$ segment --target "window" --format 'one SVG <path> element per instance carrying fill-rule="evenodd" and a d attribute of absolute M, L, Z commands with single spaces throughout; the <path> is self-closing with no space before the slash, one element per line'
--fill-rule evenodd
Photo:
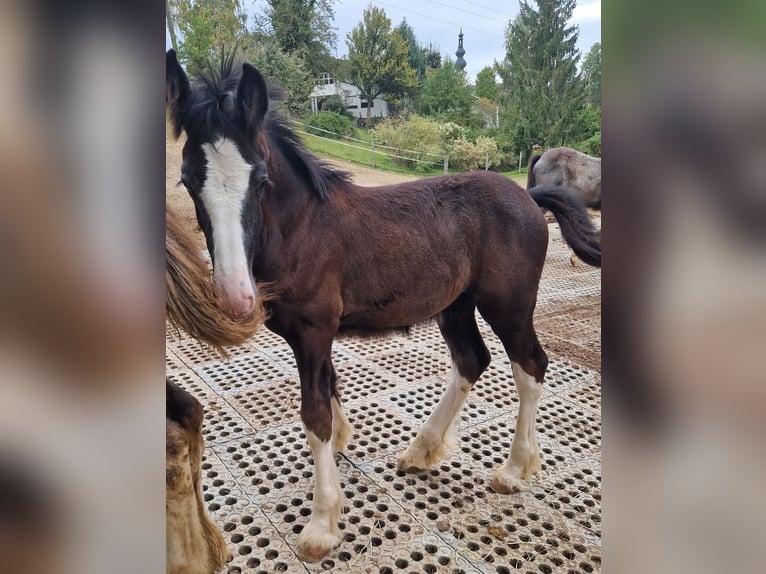
<path fill-rule="evenodd" d="M 362 109 L 366 109 L 368 106 L 368 102 L 363 101 L 362 103 L 361 101 L 361 107 Z M 374 101 L 372 102 L 370 102 L 369 105 L 370 108 L 374 108 Z"/>
<path fill-rule="evenodd" d="M 320 85 L 330 85 L 334 84 L 334 80 L 330 74 L 326 72 L 322 73 L 321 72 L 318 83 Z"/>

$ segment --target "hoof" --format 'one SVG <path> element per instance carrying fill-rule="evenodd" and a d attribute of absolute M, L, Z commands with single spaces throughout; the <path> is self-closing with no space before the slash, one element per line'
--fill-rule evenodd
<path fill-rule="evenodd" d="M 415 440 L 399 457 L 397 463 L 397 469 L 406 472 L 417 472 L 427 470 L 431 468 L 441 461 L 447 458 L 449 454 L 444 439 L 435 440 L 418 436 Z"/>
<path fill-rule="evenodd" d="M 426 452 L 426 455 L 413 453 L 409 448 L 398 458 L 397 465 L 397 469 L 404 472 L 410 473 L 414 473 L 426 470 L 431 466 L 428 462 L 429 457 Z"/>
<path fill-rule="evenodd" d="M 332 547 L 328 548 L 324 547 L 307 545 L 297 547 L 297 555 L 302 561 L 312 563 L 320 561 L 323 558 L 332 550 Z"/>
<path fill-rule="evenodd" d="M 299 558 L 306 562 L 318 562 L 323 558 L 336 546 L 340 543 L 340 536 L 329 533 L 323 533 L 312 536 L 306 536 L 302 535 L 297 547 L 296 552 Z"/>
<path fill-rule="evenodd" d="M 491 483 L 492 490 L 501 494 L 511 494 L 523 491 L 528 490 L 528 486 L 521 480 L 513 477 L 503 476 L 499 474 L 495 474 Z"/>

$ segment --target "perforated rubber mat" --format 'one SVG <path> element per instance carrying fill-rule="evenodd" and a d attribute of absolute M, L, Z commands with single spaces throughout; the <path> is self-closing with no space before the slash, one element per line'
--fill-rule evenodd
<path fill-rule="evenodd" d="M 345 501 L 341 519 L 342 543 L 320 563 L 304 564 L 294 553 L 299 534 L 308 521 L 313 482 L 313 464 L 300 421 L 300 390 L 291 350 L 279 337 L 265 330 L 224 361 L 195 341 L 167 334 L 167 376 L 197 397 L 205 406 L 204 436 L 206 443 L 202 474 L 205 501 L 234 557 L 222 572 L 301 573 L 324 571 L 383 574 L 406 573 L 551 573 L 598 572 L 601 568 L 601 507 L 600 324 L 600 272 L 582 264 L 574 268 L 554 226 L 538 299 L 537 330 L 551 360 L 537 416 L 537 429 L 542 455 L 542 469 L 531 479 L 528 492 L 502 496 L 488 488 L 493 472 L 509 455 L 519 403 L 509 360 L 488 325 L 479 318 L 480 329 L 494 360 L 475 386 L 463 412 L 459 443 L 449 459 L 427 472 L 408 474 L 396 471 L 396 456 L 406 448 L 445 390 L 450 363 L 447 349 L 435 324 L 417 325 L 409 335 L 377 340 L 343 340 L 335 343 L 333 350 L 344 406 L 355 432 L 354 440 L 337 458 Z"/>

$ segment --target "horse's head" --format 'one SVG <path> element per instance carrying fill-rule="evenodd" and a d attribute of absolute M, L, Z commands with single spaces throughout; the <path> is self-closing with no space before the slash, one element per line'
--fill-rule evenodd
<path fill-rule="evenodd" d="M 178 62 L 175 51 L 170 49 L 166 56 L 166 100 L 175 136 L 184 131 L 188 137 L 183 149 L 181 180 L 194 202 L 198 222 L 204 233 L 213 262 L 215 292 L 223 308 L 232 315 L 239 316 L 253 311 L 257 294 L 252 269 L 262 222 L 260 202 L 264 186 L 269 183 L 265 159 L 257 144 L 257 134 L 263 123 L 268 107 L 267 86 L 261 74 L 250 65 L 235 66 L 233 57 L 223 58 L 220 70 L 207 76 L 203 75 L 192 85 Z"/>

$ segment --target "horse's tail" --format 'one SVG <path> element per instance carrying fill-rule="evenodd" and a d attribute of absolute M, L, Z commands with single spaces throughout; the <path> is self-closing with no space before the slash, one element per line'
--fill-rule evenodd
<path fill-rule="evenodd" d="M 534 168 L 537 163 L 541 158 L 543 154 L 531 155 L 528 165 L 528 174 L 527 189 L 530 189 L 536 185 L 536 181 L 534 173 Z"/>
<path fill-rule="evenodd" d="M 177 331 L 182 330 L 196 339 L 208 344 L 218 350 L 224 357 L 228 356 L 224 347 L 240 345 L 253 336 L 265 319 L 265 313 L 261 304 L 258 304 L 253 315 L 243 320 L 235 320 L 225 313 L 218 305 L 213 293 L 210 269 L 190 233 L 182 226 L 174 212 L 168 209 L 166 213 L 166 315 L 170 323 Z M 263 302 L 259 292 L 259 303 Z"/>
<path fill-rule="evenodd" d="M 553 185 L 542 185 L 529 190 L 532 199 L 542 208 L 547 209 L 553 213 L 560 227 L 563 238 L 581 260 L 592 266 L 601 267 L 601 256 L 600 233 L 595 227 L 584 204 L 573 192 L 566 188 Z"/>

